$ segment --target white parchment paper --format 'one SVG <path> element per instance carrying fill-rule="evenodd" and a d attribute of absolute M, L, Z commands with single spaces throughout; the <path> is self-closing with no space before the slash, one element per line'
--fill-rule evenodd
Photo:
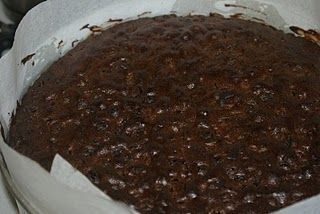
<path fill-rule="evenodd" d="M 227 16 L 237 13 L 244 13 L 246 18 L 254 17 L 263 20 L 267 23 L 288 32 L 288 27 L 293 25 L 308 29 L 320 29 L 320 1 L 316 0 L 222 0 L 67 0 L 49 0 L 34 8 L 22 21 L 17 30 L 14 45 L 11 51 L 0 60 L 0 121 L 6 134 L 9 129 L 10 119 L 18 101 L 38 76 L 53 62 L 70 50 L 74 41 L 82 41 L 91 33 L 88 29 L 80 30 L 85 24 L 111 27 L 107 20 L 121 18 L 125 20 L 136 19 L 138 15 L 153 16 L 174 13 L 179 15 L 196 14 L 207 15 L 211 12 L 221 13 Z M 51 171 L 51 175 L 30 159 L 19 154 L 7 146 L 1 137 L 0 147 L 14 182 L 25 198 L 27 198 L 35 212 L 40 213 L 134 213 L 135 211 L 128 206 L 112 200 L 97 188 L 85 177 L 59 156 L 55 158 Z M 304 211 L 312 212 L 320 208 L 317 204 L 320 200 L 318 196 L 280 211 L 282 213 L 291 213 L 297 209 L 299 214 Z M 246 6 L 248 9 L 237 7 L 225 7 L 225 3 Z M 30 60 L 24 64 L 20 61 L 30 54 Z"/>
<path fill-rule="evenodd" d="M 0 171 L 0 213 L 11 214 L 16 214 L 17 212 L 18 211 L 16 205 L 15 207 L 15 202 L 11 197 L 11 196 L 8 191 L 6 187 L 5 186 L 5 181 Z"/>

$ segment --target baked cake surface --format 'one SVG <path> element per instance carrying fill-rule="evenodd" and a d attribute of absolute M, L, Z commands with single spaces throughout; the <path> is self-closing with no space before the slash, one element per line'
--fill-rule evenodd
<path fill-rule="evenodd" d="M 273 211 L 320 192 L 320 100 L 320 48 L 312 42 L 283 33 L 265 25 L 237 19 L 226 19 L 216 15 L 208 17 L 200 16 L 177 17 L 172 15 L 152 18 L 144 18 L 117 25 L 96 36 L 91 36 L 55 63 L 37 80 L 24 97 L 11 126 L 9 144 L 23 154 L 33 159 L 49 170 L 54 155 L 58 153 L 87 176 L 96 185 L 114 199 L 130 204 L 142 213 L 262 213 Z"/>

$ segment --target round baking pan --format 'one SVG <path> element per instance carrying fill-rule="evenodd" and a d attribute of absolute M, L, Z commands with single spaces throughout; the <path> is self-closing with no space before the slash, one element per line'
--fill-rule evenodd
<path fill-rule="evenodd" d="M 13 196 L 26 211 L 32 214 L 37 214 L 39 213 L 37 207 L 31 202 L 25 196 L 20 190 L 10 175 L 10 174 L 4 159 L 3 156 L 0 150 L 0 170 L 3 175 L 5 179 L 6 185 L 7 186 L 9 191 Z M 200 1 L 198 2 L 202 2 L 204 1 Z"/>

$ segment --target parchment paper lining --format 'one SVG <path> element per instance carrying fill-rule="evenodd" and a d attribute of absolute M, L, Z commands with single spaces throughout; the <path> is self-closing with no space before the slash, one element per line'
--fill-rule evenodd
<path fill-rule="evenodd" d="M 261 21 L 288 32 L 289 26 L 293 25 L 308 29 L 320 29 L 320 19 L 319 14 L 320 2 L 316 0 L 301 1 L 297 0 L 196 0 L 93 0 L 49 0 L 34 8 L 22 21 L 16 33 L 14 47 L 0 61 L 0 120 L 6 136 L 9 128 L 10 120 L 19 101 L 28 88 L 47 67 L 73 47 L 77 43 L 83 40 L 92 33 L 89 29 L 79 30 L 86 25 L 107 28 L 116 23 L 107 21 L 111 19 L 123 19 L 123 21 L 134 19 L 143 16 L 154 16 L 172 13 L 179 15 L 219 13 L 227 16 L 237 13 L 243 13 L 242 18 L 251 19 Z M 8 147 L 0 137 L 0 148 L 5 159 L 13 181 L 23 195 L 32 205 L 35 212 L 42 213 L 135 213 L 133 209 L 122 203 L 113 201 L 96 187 L 84 176 L 57 154 L 52 166 L 51 175 L 41 168 L 38 164 Z M 320 197 L 316 196 L 308 200 L 296 204 L 278 212 L 287 213 L 315 212 L 319 207 L 317 203 Z M 226 7 L 225 4 L 240 5 L 245 7 Z M 21 208 L 21 213 L 25 212 Z"/>

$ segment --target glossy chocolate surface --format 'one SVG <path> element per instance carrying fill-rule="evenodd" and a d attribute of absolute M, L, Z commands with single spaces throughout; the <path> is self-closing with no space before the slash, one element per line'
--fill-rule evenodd
<path fill-rule="evenodd" d="M 39 78 L 26 94 L 12 122 L 9 145 L 38 162 L 48 170 L 55 154 L 59 153 L 87 176 L 96 185 L 113 198 L 131 204 L 142 213 L 263 213 L 273 211 L 320 192 L 320 48 L 312 42 L 289 35 L 265 25 L 237 19 L 226 19 L 216 15 L 210 17 L 198 16 L 181 17 L 167 16 L 140 19 L 117 25 L 96 36 L 92 36 L 55 63 Z"/>

